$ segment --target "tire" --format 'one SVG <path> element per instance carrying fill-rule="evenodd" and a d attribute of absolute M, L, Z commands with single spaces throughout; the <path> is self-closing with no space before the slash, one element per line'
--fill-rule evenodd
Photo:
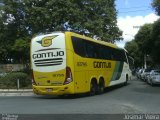
<path fill-rule="evenodd" d="M 105 88 L 105 84 L 103 79 L 101 80 L 100 81 L 98 87 L 98 94 L 100 94 L 104 93 Z"/>
<path fill-rule="evenodd" d="M 153 88 L 154 84 L 152 81 L 153 80 L 150 80 L 150 84 Z"/>
<path fill-rule="evenodd" d="M 90 85 L 90 94 L 89 92 L 90 96 L 94 96 L 96 93 L 97 89 L 97 85 L 95 81 L 92 81 Z"/>

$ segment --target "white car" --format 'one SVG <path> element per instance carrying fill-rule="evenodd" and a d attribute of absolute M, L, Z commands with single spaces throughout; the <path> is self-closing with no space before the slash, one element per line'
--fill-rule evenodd
<path fill-rule="evenodd" d="M 141 78 L 143 81 L 147 81 L 147 76 L 149 76 L 151 71 L 151 69 L 144 69 L 141 74 Z"/>
<path fill-rule="evenodd" d="M 143 71 L 143 69 L 139 69 L 137 72 L 137 78 L 140 79 L 141 79 L 141 75 Z"/>
<path fill-rule="evenodd" d="M 150 74 L 147 81 L 148 81 L 149 84 L 153 86 L 153 85 L 158 84 L 160 84 L 160 70 L 152 70 L 150 73 Z"/>

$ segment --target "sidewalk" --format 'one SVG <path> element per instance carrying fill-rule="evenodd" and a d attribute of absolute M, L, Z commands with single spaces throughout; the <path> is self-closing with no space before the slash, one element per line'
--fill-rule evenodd
<path fill-rule="evenodd" d="M 32 89 L 0 89 L 0 96 L 33 96 L 34 94 Z"/>

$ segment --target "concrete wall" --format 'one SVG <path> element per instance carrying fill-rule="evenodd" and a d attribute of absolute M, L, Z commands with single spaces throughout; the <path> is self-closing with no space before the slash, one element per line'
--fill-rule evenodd
<path fill-rule="evenodd" d="M 0 73 L 3 73 L 15 71 L 19 71 L 23 69 L 24 69 L 24 65 L 20 64 L 0 64 Z"/>

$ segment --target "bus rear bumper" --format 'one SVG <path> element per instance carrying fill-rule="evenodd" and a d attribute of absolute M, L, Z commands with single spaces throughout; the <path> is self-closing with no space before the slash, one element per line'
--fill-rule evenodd
<path fill-rule="evenodd" d="M 70 94 L 74 94 L 74 90 L 73 86 L 69 85 L 57 86 L 40 86 L 32 85 L 33 91 L 35 94 L 40 95 L 61 95 Z"/>

